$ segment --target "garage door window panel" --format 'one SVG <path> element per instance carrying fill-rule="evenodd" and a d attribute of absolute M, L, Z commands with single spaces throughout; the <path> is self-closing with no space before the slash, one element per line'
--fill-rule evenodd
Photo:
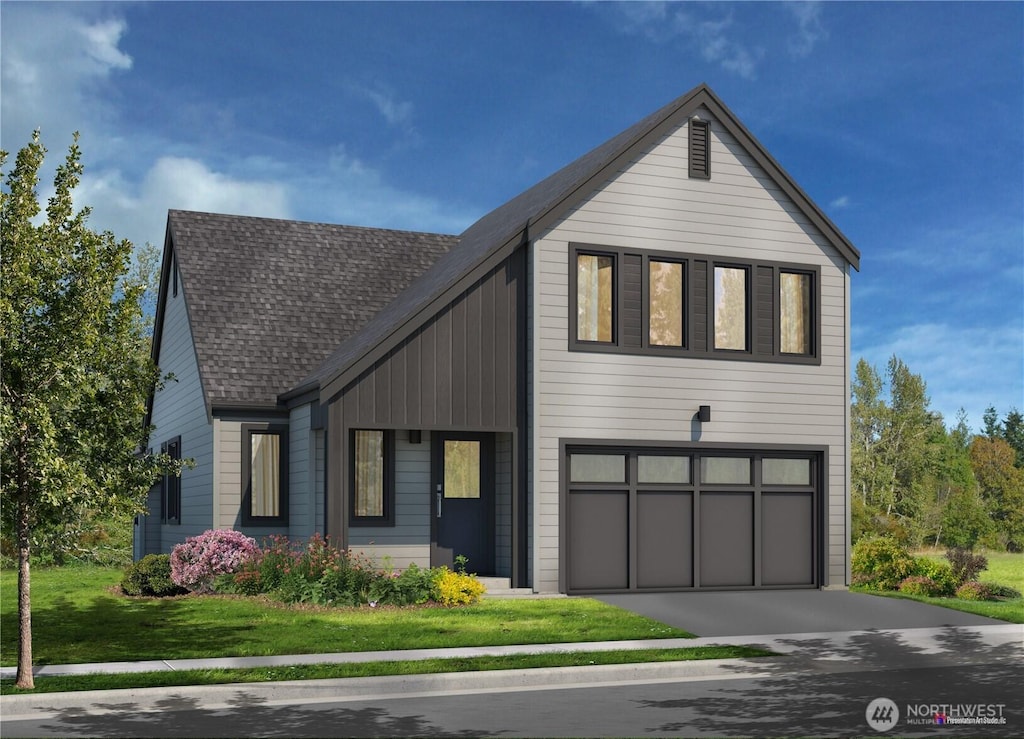
<path fill-rule="evenodd" d="M 716 485 L 748 485 L 752 484 L 751 471 L 751 459 L 747 457 L 712 457 L 706 456 L 701 458 L 701 483 Z"/>

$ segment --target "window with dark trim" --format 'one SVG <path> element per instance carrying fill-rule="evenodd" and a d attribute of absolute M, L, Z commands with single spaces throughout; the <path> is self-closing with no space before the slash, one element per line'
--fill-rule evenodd
<path fill-rule="evenodd" d="M 615 257 L 611 255 L 577 252 L 575 260 L 576 312 L 576 340 L 582 342 L 609 343 L 615 342 L 615 318 L 616 280 Z"/>
<path fill-rule="evenodd" d="M 242 519 L 244 525 L 282 525 L 288 523 L 288 435 L 286 426 L 269 424 L 242 424 L 243 446 L 243 474 Z"/>
<path fill-rule="evenodd" d="M 713 271 L 714 279 L 713 299 L 714 303 L 713 316 L 714 325 L 713 346 L 715 350 L 747 351 L 749 347 L 749 297 L 750 291 L 749 268 L 742 266 L 716 264 Z"/>
<path fill-rule="evenodd" d="M 164 475 L 162 483 L 161 508 L 161 519 L 162 523 L 181 524 L 181 475 Z M 181 437 L 177 436 L 161 444 L 161 451 L 174 460 L 181 460 Z"/>
<path fill-rule="evenodd" d="M 710 145 L 709 122 L 695 119 L 690 119 L 689 124 L 689 174 L 690 178 L 710 179 Z"/>
<path fill-rule="evenodd" d="M 779 353 L 787 355 L 810 356 L 814 351 L 814 333 L 812 329 L 815 320 L 813 308 L 814 277 L 812 273 L 779 269 Z"/>
<path fill-rule="evenodd" d="M 389 430 L 352 430 L 351 445 L 352 460 L 350 486 L 350 526 L 393 526 L 395 501 L 394 478 L 394 433 Z"/>
<path fill-rule="evenodd" d="M 793 363 L 819 364 L 820 324 L 820 268 L 813 266 L 755 261 L 723 260 L 711 256 L 574 244 L 570 245 L 569 346 L 571 351 L 652 354 Z"/>
<path fill-rule="evenodd" d="M 647 261 L 647 338 L 649 346 L 681 348 L 685 346 L 685 310 L 686 278 L 685 262 L 663 258 L 650 257 Z"/>

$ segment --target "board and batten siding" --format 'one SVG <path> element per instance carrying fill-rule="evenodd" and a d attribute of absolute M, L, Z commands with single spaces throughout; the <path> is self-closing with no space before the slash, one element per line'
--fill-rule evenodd
<path fill-rule="evenodd" d="M 162 443 L 180 435 L 182 457 L 194 459 L 195 469 L 183 469 L 181 476 L 181 524 L 159 524 L 159 540 L 156 551 L 169 552 L 174 545 L 211 528 L 213 521 L 213 427 L 208 418 L 186 306 L 187 297 L 183 289 L 178 289 L 176 296 L 170 289 L 166 293 L 158 364 L 162 375 L 172 374 L 173 378 L 154 394 L 151 421 L 154 428 L 149 441 L 154 451 L 159 451 Z M 161 516 L 159 496 L 152 496 L 149 514 L 158 524 Z M 152 518 L 147 524 L 147 550 L 152 551 L 155 543 L 148 540 L 155 530 Z"/>
<path fill-rule="evenodd" d="M 687 128 L 685 124 L 646 150 L 535 240 L 532 253 L 531 380 L 534 589 L 541 591 L 559 590 L 559 439 L 624 439 L 657 443 L 695 441 L 736 445 L 786 444 L 828 447 L 827 553 L 823 585 L 847 584 L 847 490 L 848 264 L 728 132 L 711 120 L 711 180 L 687 178 Z M 761 362 L 569 351 L 570 243 L 705 255 L 745 261 L 766 261 L 817 266 L 821 270 L 820 366 Z M 699 405 L 712 405 L 712 421 L 702 425 L 698 439 L 690 422 Z"/>

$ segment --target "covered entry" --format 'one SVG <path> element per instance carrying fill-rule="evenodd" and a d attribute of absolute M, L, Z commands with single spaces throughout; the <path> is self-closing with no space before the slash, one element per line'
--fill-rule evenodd
<path fill-rule="evenodd" d="M 563 445 L 562 570 L 565 574 L 564 589 L 569 593 L 650 590 L 771 588 L 816 587 L 820 582 L 824 547 L 822 517 L 824 450 L 803 448 L 758 449 L 646 447 L 619 447 L 573 444 Z"/>

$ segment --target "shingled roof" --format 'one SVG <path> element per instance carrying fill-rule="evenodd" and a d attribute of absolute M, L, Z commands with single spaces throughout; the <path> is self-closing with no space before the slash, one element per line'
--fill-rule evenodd
<path fill-rule="evenodd" d="M 172 210 L 168 218 L 168 244 L 176 255 L 206 401 L 211 406 L 275 407 L 279 395 L 296 385 L 456 243 L 455 236 Z M 157 315 L 157 333 L 163 328 Z"/>
<path fill-rule="evenodd" d="M 320 388 L 322 402 L 330 399 L 356 377 L 477 278 L 482 268 L 486 269 L 553 223 L 610 177 L 633 157 L 689 118 L 703 106 L 735 137 L 821 232 L 855 268 L 859 268 L 859 252 L 710 89 L 702 84 L 631 126 L 481 218 L 460 235 L 458 247 L 445 255 L 396 299 L 377 314 L 363 329 L 339 346 L 324 363 L 306 378 L 292 393 Z"/>

